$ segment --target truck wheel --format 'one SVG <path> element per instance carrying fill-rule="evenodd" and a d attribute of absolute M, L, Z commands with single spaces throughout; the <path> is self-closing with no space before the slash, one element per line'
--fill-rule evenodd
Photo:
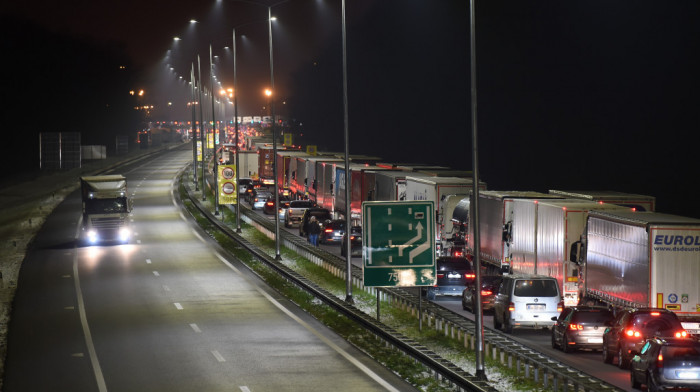
<path fill-rule="evenodd" d="M 603 362 L 607 364 L 611 364 L 613 359 L 613 355 L 609 350 L 607 342 L 604 342 L 603 345 L 602 350 Z"/>

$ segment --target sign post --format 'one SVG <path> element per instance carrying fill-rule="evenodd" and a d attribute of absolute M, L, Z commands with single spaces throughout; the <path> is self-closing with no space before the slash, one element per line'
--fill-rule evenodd
<path fill-rule="evenodd" d="M 362 234 L 363 248 L 363 271 L 364 285 L 371 287 L 401 287 L 434 286 L 436 282 L 435 208 L 433 201 L 376 201 L 363 203 L 362 210 L 363 230 Z"/>

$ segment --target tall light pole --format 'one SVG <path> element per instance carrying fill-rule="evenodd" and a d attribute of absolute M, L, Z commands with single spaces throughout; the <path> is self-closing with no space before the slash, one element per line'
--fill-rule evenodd
<path fill-rule="evenodd" d="M 342 60 L 343 82 L 343 96 L 344 118 L 344 136 L 345 150 L 344 154 L 345 166 L 345 197 L 346 219 L 346 231 L 347 235 L 346 248 L 346 297 L 345 301 L 351 304 L 354 303 L 352 292 L 352 267 L 351 256 L 352 258 L 350 235 L 352 226 L 351 211 L 351 199 L 349 164 L 349 127 L 348 106 L 347 83 L 347 65 L 346 42 L 346 25 L 345 0 L 342 0 Z"/>
<path fill-rule="evenodd" d="M 219 203 L 218 180 L 218 169 L 217 146 L 216 140 L 217 138 L 216 130 L 215 109 L 216 109 L 215 102 L 215 93 L 214 95 L 215 88 L 213 82 L 213 75 L 214 71 L 213 62 L 212 50 L 212 46 L 210 43 L 210 83 L 211 93 L 212 115 L 213 140 L 214 146 L 213 156 L 214 166 L 214 173 L 213 177 L 214 185 L 213 189 L 214 197 L 215 211 L 215 215 L 219 216 Z"/>
<path fill-rule="evenodd" d="M 191 73 L 191 86 L 192 84 L 191 93 L 192 119 L 192 135 L 191 139 L 193 144 L 193 181 L 195 185 L 195 191 L 199 191 L 199 187 L 197 175 L 197 148 L 196 125 L 195 88 L 194 69 L 194 65 L 192 62 Z"/>
<path fill-rule="evenodd" d="M 274 100 L 271 95 L 270 104 L 270 109 L 272 120 L 272 124 L 271 128 L 273 139 L 273 165 L 275 208 L 279 208 L 279 194 L 278 181 L 277 148 L 276 121 L 274 107 Z M 268 25 L 270 68 L 270 85 L 271 93 L 275 91 L 274 86 L 273 46 L 272 35 L 272 23 L 271 6 L 268 6 Z M 280 239 L 279 214 L 275 213 L 275 260 L 281 260 L 280 251 Z"/>
<path fill-rule="evenodd" d="M 486 380 L 486 376 L 484 366 L 484 351 L 483 318 L 481 296 L 481 274 L 480 249 L 479 194 L 478 155 L 477 132 L 477 93 L 476 60 L 475 19 L 475 0 L 470 0 L 470 51 L 471 73 L 471 106 L 472 128 L 473 185 L 472 196 L 473 198 L 470 204 L 472 208 L 472 212 L 474 251 L 473 257 L 475 274 L 476 296 L 476 302 L 475 317 L 476 325 L 475 329 L 476 349 L 476 372 L 475 376 L 479 379 Z"/>
<path fill-rule="evenodd" d="M 206 144 L 205 143 L 205 128 L 204 124 L 203 111 L 202 90 L 203 90 L 201 74 L 201 64 L 200 57 L 198 54 L 197 56 L 199 80 L 199 95 L 200 117 L 200 130 L 202 153 L 202 201 L 206 200 L 205 168 L 206 164 L 205 159 Z"/>
<path fill-rule="evenodd" d="M 237 100 L 238 90 L 237 80 L 236 35 L 236 29 L 234 28 L 232 33 L 233 37 L 233 64 L 234 86 L 234 97 L 233 95 L 234 110 L 235 144 L 236 144 L 235 150 L 236 178 L 236 190 L 237 194 L 236 213 L 236 232 L 241 234 L 240 215 L 240 205 L 241 201 L 240 198 L 239 183 L 240 179 L 239 140 L 238 108 Z"/>

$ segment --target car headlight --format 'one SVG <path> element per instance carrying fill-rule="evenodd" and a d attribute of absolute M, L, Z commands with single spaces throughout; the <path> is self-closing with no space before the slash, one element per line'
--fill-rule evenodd
<path fill-rule="evenodd" d="M 121 228 L 119 231 L 119 236 L 120 240 L 125 241 L 129 239 L 131 234 L 130 230 L 127 228 Z"/>
<path fill-rule="evenodd" d="M 89 242 L 93 243 L 97 242 L 98 236 L 97 237 L 97 232 L 94 230 L 89 230 L 87 233 L 87 238 Z"/>

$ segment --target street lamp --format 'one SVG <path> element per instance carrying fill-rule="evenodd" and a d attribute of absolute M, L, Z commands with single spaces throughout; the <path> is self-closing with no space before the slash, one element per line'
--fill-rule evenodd
<path fill-rule="evenodd" d="M 212 47 L 210 44 L 210 85 L 211 91 L 212 113 L 213 142 L 214 146 L 213 156 L 214 166 L 213 180 L 214 182 L 214 195 L 215 215 L 218 216 L 219 214 L 219 202 L 218 179 L 218 168 L 217 145 L 215 111 L 215 101 L 214 86 L 213 82 L 214 78 L 213 75 L 214 71 L 212 57 Z"/>

